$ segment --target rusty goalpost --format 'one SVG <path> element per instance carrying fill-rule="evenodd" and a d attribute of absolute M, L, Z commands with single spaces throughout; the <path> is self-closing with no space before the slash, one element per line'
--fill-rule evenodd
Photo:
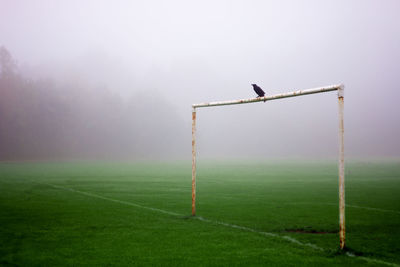
<path fill-rule="evenodd" d="M 323 93 L 333 91 L 337 91 L 338 103 L 339 129 L 338 133 L 339 135 L 339 144 L 338 167 L 339 191 L 339 240 L 340 249 L 344 249 L 345 245 L 345 205 L 344 160 L 344 125 L 343 121 L 344 111 L 344 84 L 339 84 L 337 85 L 333 85 L 316 88 L 301 90 L 279 94 L 255 98 L 213 102 L 194 104 L 192 106 L 192 216 L 196 216 L 196 137 L 196 109 L 205 107 L 209 107 L 229 105 L 246 104 L 264 101 L 268 101 L 285 98 L 294 97 L 311 94 Z"/>

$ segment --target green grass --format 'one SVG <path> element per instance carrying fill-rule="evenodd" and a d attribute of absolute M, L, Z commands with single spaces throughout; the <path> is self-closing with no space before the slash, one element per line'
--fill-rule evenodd
<path fill-rule="evenodd" d="M 400 163 L 394 162 L 352 163 L 346 165 L 346 207 L 347 246 L 349 251 L 362 257 L 350 257 L 338 251 L 338 218 L 337 167 L 335 163 L 323 162 L 306 163 L 284 162 L 198 162 L 197 216 L 211 221 L 202 221 L 191 217 L 191 163 L 0 163 L 0 265 L 10 266 L 111 265 L 230 266 L 234 265 L 257 266 L 309 266 L 322 265 L 374 266 L 380 263 L 364 261 L 363 257 L 400 265 Z M 239 229 L 216 223 L 216 221 L 251 228 L 254 232 Z M 318 249 L 288 241 L 285 236 L 293 238 L 304 244 L 309 243 L 324 249 Z M 134 204 L 179 214 L 169 214 L 141 207 Z M 269 232 L 276 236 L 266 236 L 256 232 Z"/>

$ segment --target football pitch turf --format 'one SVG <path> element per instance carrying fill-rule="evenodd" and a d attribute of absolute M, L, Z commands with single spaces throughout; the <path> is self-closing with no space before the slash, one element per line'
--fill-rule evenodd
<path fill-rule="evenodd" d="M 202 162 L 198 163 L 197 190 L 197 217 L 191 217 L 191 162 L 136 163 L 87 162 L 53 163 L 0 163 L 0 266 L 43 266 L 82 265 L 119 266 L 123 265 L 188 266 L 291 266 L 339 265 L 356 266 L 400 266 L 400 161 L 346 162 L 346 252 L 339 252 L 338 221 L 338 174 L 336 162 L 222 162 Z"/>

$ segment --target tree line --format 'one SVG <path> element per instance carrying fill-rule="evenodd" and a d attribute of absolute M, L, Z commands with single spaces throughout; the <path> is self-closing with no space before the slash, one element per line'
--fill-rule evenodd
<path fill-rule="evenodd" d="M 168 103 L 160 96 L 141 90 L 127 99 L 123 99 L 120 95 L 113 93 L 105 87 L 94 87 L 75 80 L 60 83 L 53 80 L 49 77 L 45 79 L 33 79 L 25 77 L 19 70 L 18 65 L 9 52 L 5 47 L 0 47 L 0 160 L 28 160 L 91 159 L 96 158 L 107 159 L 134 158 L 134 159 L 175 156 L 182 152 L 180 148 L 183 135 L 181 120 L 174 110 L 173 106 Z"/>

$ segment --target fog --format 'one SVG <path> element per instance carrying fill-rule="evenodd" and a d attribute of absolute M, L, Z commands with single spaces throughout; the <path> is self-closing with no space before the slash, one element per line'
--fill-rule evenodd
<path fill-rule="evenodd" d="M 345 153 L 347 158 L 400 157 L 400 108 L 397 103 L 400 96 L 400 34 L 399 1 L 208 1 L 104 1 L 0 0 L 0 155 L 0 160 L 97 159 L 191 159 L 191 103 L 256 97 L 250 84 L 255 83 L 263 88 L 267 95 L 340 83 L 345 84 Z M 243 105 L 198 109 L 197 134 L 199 159 L 212 158 L 292 157 L 335 158 L 338 152 L 338 113 L 336 92 Z"/>

